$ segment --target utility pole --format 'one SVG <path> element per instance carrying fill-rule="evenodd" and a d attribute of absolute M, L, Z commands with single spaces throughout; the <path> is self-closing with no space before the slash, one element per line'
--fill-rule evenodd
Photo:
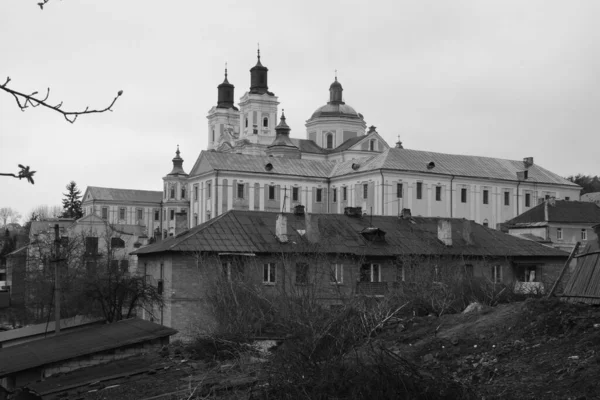
<path fill-rule="evenodd" d="M 56 334 L 60 333 L 60 296 L 61 292 L 60 277 L 60 242 L 59 225 L 55 224 L 54 228 L 55 234 L 55 280 L 54 284 L 55 306 L 55 332 Z"/>

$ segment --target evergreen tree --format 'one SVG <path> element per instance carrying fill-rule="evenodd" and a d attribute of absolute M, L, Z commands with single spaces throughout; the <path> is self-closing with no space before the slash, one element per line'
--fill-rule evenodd
<path fill-rule="evenodd" d="M 73 218 L 78 219 L 82 217 L 83 215 L 82 209 L 81 192 L 77 187 L 76 181 L 72 181 L 66 186 L 68 192 L 62 194 L 66 197 L 62 200 L 63 206 L 63 213 L 61 217 L 66 218 Z"/>

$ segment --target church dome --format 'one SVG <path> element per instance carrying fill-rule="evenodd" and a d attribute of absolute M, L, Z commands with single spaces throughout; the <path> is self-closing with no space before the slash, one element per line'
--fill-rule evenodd
<path fill-rule="evenodd" d="M 354 119 L 362 119 L 362 115 L 357 112 L 350 106 L 346 104 L 333 104 L 329 103 L 321 107 L 320 107 L 312 114 L 311 119 L 322 117 L 338 117 Z"/>

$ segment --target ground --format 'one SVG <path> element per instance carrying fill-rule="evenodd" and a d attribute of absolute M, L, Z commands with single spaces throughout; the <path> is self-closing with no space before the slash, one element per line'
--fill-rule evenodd
<path fill-rule="evenodd" d="M 478 399 L 600 399 L 600 308 L 570 304 L 552 300 L 531 299 L 523 302 L 505 304 L 465 314 L 404 318 L 387 325 L 372 341 L 415 363 L 426 374 L 449 376 L 471 388 Z M 196 398 L 247 399 L 256 394 L 263 380 L 262 359 L 249 355 L 241 359 L 212 362 L 193 360 L 195 355 L 187 353 L 179 346 L 172 346 L 161 353 L 125 360 L 97 369 L 82 370 L 79 377 L 68 374 L 45 381 L 40 391 L 48 393 L 44 398 L 102 399 L 192 399 Z M 213 397 L 204 397 L 212 392 Z"/>

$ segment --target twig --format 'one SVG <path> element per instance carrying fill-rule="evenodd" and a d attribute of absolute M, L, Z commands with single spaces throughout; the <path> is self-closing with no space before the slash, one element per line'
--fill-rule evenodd
<path fill-rule="evenodd" d="M 60 109 L 62 105 L 62 101 L 56 105 L 47 104 L 50 92 L 50 88 L 47 89 L 47 92 L 44 98 L 38 98 L 34 97 L 39 93 L 36 91 L 30 94 L 25 94 L 9 88 L 7 86 L 11 80 L 8 76 L 6 81 L 0 88 L 13 96 L 19 108 L 24 111 L 30 106 L 34 108 L 41 105 L 59 113 L 63 115 L 66 120 L 71 123 L 74 123 L 79 115 L 97 113 L 102 113 L 107 111 L 111 111 L 118 98 L 123 94 L 123 90 L 119 90 L 116 96 L 108 106 L 108 107 L 98 110 L 94 109 L 90 110 L 88 105 L 83 111 L 64 111 Z M 46 2 L 50 0 L 43 0 Z"/>
<path fill-rule="evenodd" d="M 20 179 L 26 178 L 31 184 L 34 184 L 33 175 L 37 172 L 35 171 L 30 171 L 30 167 L 26 165 L 26 167 L 21 164 L 18 164 L 18 166 L 21 170 L 17 174 L 11 173 L 0 173 L 0 176 L 9 176 Z"/>

